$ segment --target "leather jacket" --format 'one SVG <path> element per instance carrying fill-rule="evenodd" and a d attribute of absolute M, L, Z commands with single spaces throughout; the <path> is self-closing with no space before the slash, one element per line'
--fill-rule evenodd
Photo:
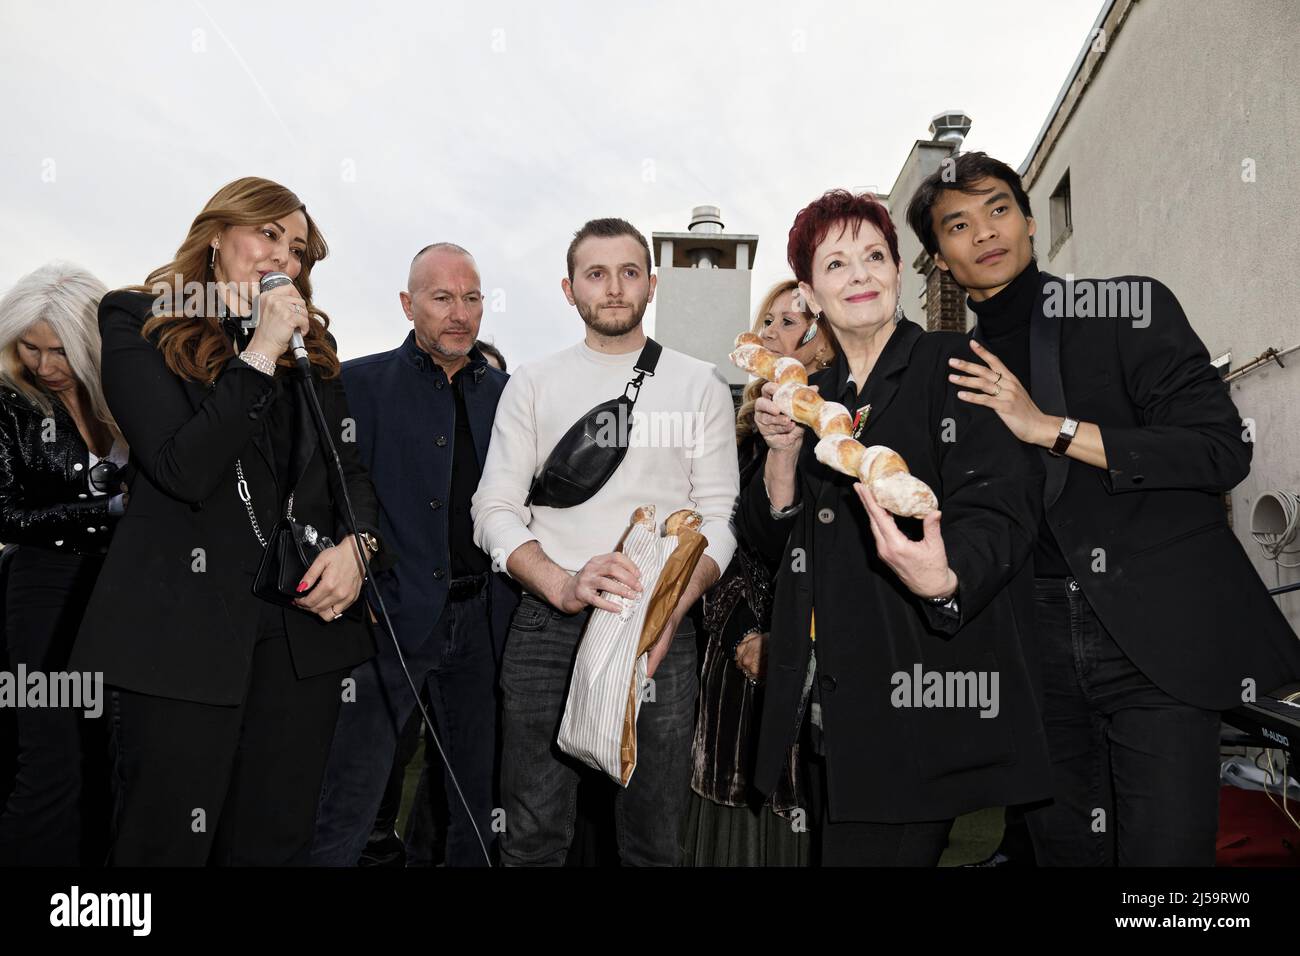
<path fill-rule="evenodd" d="M 89 449 L 70 415 L 59 400 L 53 400 L 53 415 L 47 416 L 24 395 L 8 387 L 0 386 L 0 543 L 30 545 L 73 554 L 86 555 L 106 553 L 118 516 L 109 511 L 110 495 L 94 495 L 89 480 Z M 117 481 L 128 480 L 125 471 Z"/>

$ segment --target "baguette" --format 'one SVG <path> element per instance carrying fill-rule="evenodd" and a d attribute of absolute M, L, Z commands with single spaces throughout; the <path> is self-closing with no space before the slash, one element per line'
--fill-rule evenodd
<path fill-rule="evenodd" d="M 859 477 L 867 449 L 849 436 L 836 434 L 821 439 L 814 448 L 814 454 L 818 461 L 837 471 L 852 476 Z"/>
<path fill-rule="evenodd" d="M 796 358 L 778 356 L 761 345 L 761 341 L 755 333 L 745 332 L 736 337 L 736 350 L 729 355 L 732 363 L 761 378 L 779 384 L 771 398 L 780 412 L 795 421 L 810 427 L 820 440 L 813 450 L 817 460 L 836 470 L 857 478 L 869 489 L 878 504 L 894 514 L 906 517 L 921 517 L 937 508 L 937 499 L 930 487 L 911 474 L 904 459 L 893 450 L 883 446 L 865 447 L 852 436 L 853 419 L 843 404 L 823 400 L 807 383 L 806 369 Z"/>
<path fill-rule="evenodd" d="M 742 341 L 738 336 L 737 347 L 729 356 L 732 363 L 762 379 L 781 383 L 794 382 L 807 385 L 807 372 L 802 362 L 792 357 L 781 357 L 756 342 Z"/>
<path fill-rule="evenodd" d="M 896 452 L 884 446 L 863 447 L 860 443 L 846 435 L 830 435 L 818 442 L 814 449 L 815 458 L 829 467 L 858 478 L 871 492 L 877 503 L 892 513 L 904 517 L 922 517 L 937 508 L 937 499 L 928 485 L 911 475 L 903 458 Z"/>
<path fill-rule="evenodd" d="M 787 382 L 776 389 L 773 399 L 779 410 L 788 417 L 814 428 L 818 422 L 821 409 L 825 403 L 813 388 L 794 382 Z"/>
<path fill-rule="evenodd" d="M 938 505 L 936 496 L 927 484 L 908 472 L 904 471 L 894 473 L 872 482 L 867 485 L 878 504 L 893 514 L 905 517 L 923 517 L 936 509 Z"/>
<path fill-rule="evenodd" d="M 885 446 L 869 446 L 865 450 L 860 472 L 863 481 L 867 483 L 885 478 L 898 473 L 910 473 L 906 463 L 898 453 Z"/>
<path fill-rule="evenodd" d="M 702 515 L 690 509 L 681 509 L 670 514 L 665 523 L 665 534 L 671 536 L 676 535 L 684 529 L 698 531 L 702 525 L 703 521 Z"/>
<path fill-rule="evenodd" d="M 838 435 L 849 436 L 852 430 L 852 419 L 846 407 L 839 403 L 833 402 L 824 402 L 821 407 L 817 424 L 814 429 L 817 434 L 823 437 Z"/>
<path fill-rule="evenodd" d="M 746 344 L 740 346 L 728 356 L 732 363 L 758 377 L 768 381 L 778 381 L 776 368 L 778 356 L 760 345 Z"/>
<path fill-rule="evenodd" d="M 779 383 L 796 382 L 805 386 L 808 381 L 806 367 L 797 359 L 789 356 L 778 358 L 775 363 L 775 380 Z"/>

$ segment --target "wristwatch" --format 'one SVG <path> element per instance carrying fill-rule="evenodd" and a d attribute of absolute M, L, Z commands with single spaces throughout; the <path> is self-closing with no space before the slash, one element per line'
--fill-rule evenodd
<path fill-rule="evenodd" d="M 1054 444 L 1048 451 L 1052 456 L 1059 457 L 1065 454 L 1076 433 L 1080 422 L 1067 416 L 1064 420 Z"/>
<path fill-rule="evenodd" d="M 379 549 L 379 541 L 374 535 L 368 532 L 358 532 L 358 536 L 371 556 L 377 555 Z"/>

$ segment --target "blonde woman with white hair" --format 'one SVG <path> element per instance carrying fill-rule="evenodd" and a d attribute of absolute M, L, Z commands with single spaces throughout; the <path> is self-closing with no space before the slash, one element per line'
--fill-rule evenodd
<path fill-rule="evenodd" d="M 84 269 L 68 263 L 50 263 L 21 278 L 0 302 L 0 540 L 10 549 L 4 608 L 4 634 L 10 669 L 49 675 L 66 670 L 70 649 L 118 516 L 125 509 L 127 448 L 107 409 L 100 381 L 100 338 L 96 315 L 106 286 Z M 19 746 L 14 786 L 0 816 L 0 865 L 75 865 L 101 861 L 106 850 L 107 804 L 95 794 L 106 791 L 106 734 L 98 733 L 100 722 L 81 717 L 104 703 L 83 701 L 76 706 L 15 707 Z"/>

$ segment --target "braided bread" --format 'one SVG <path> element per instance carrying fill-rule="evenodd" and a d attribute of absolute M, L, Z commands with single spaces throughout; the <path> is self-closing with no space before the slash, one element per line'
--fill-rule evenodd
<path fill-rule="evenodd" d="M 736 350 L 729 355 L 733 364 L 763 379 L 779 383 L 772 399 L 781 412 L 797 422 L 809 426 L 820 439 L 813 451 L 817 460 L 836 470 L 861 480 L 882 507 L 894 514 L 907 517 L 921 517 L 937 508 L 937 499 L 927 484 L 911 474 L 905 461 L 897 452 L 884 446 L 865 447 L 851 436 L 852 420 L 847 408 L 838 403 L 826 401 L 807 385 L 806 370 L 796 358 L 778 356 L 762 346 L 756 334 L 745 332 L 736 338 Z"/>

